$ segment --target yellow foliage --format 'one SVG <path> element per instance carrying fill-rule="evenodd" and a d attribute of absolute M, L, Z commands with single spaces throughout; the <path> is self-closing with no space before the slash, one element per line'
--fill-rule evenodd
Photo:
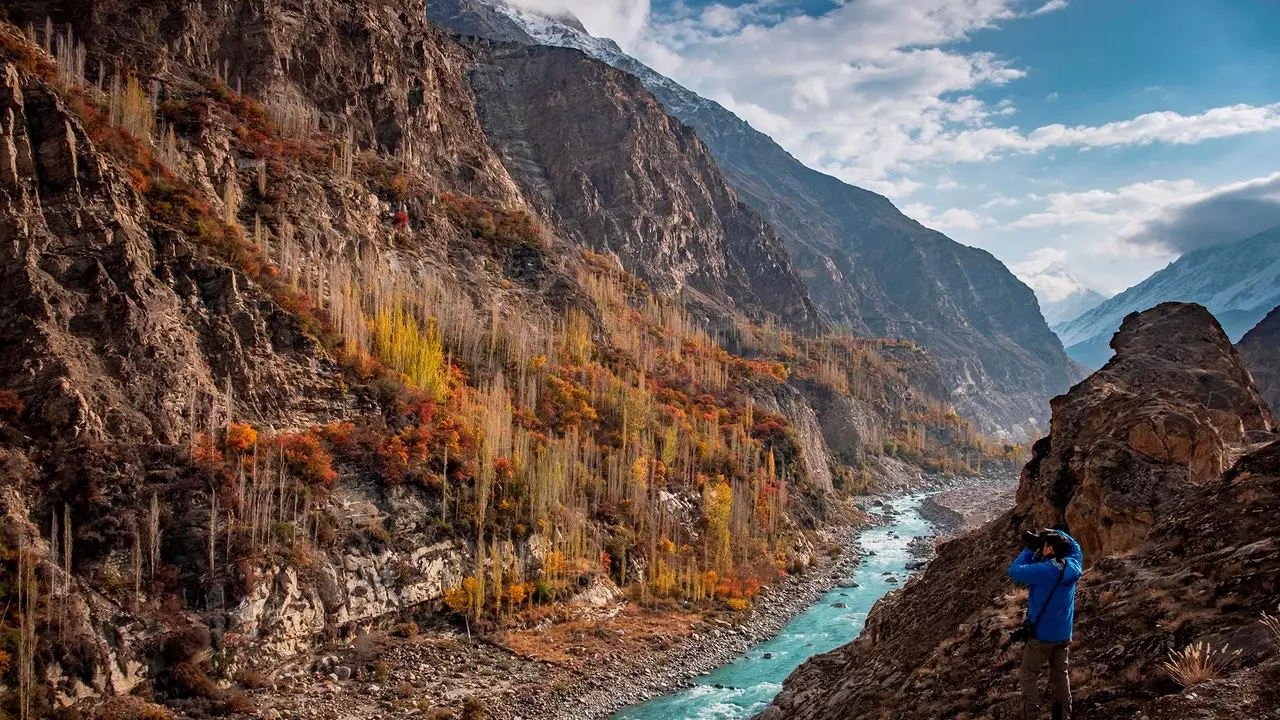
<path fill-rule="evenodd" d="M 381 308 L 376 312 L 372 323 L 373 351 L 377 357 L 407 378 L 410 384 L 427 391 L 438 402 L 442 402 L 448 394 L 448 375 L 440 334 L 434 321 L 429 322 L 424 332 L 418 323 L 404 308 L 403 303 L 397 302 L 390 308 Z"/>

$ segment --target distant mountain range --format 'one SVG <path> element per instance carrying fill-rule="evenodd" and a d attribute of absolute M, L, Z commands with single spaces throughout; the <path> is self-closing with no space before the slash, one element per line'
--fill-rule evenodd
<path fill-rule="evenodd" d="M 1041 269 L 1031 270 L 1014 265 L 1013 269 L 1016 275 L 1035 292 L 1044 318 L 1051 327 L 1073 320 L 1106 301 L 1112 294 L 1105 294 L 1074 274 L 1060 262 L 1054 262 Z"/>
<path fill-rule="evenodd" d="M 1147 279 L 1097 306 L 1074 319 L 1054 326 L 1070 357 L 1091 368 L 1101 367 L 1111 356 L 1110 340 L 1125 316 L 1132 312 L 1145 310 L 1165 301 L 1195 302 L 1203 305 L 1214 314 L 1233 342 L 1238 340 L 1280 303 L 1280 227 L 1247 239 L 1206 248 L 1188 253 Z"/>
<path fill-rule="evenodd" d="M 717 103 L 700 96 L 627 55 L 611 40 L 593 37 L 573 17 L 550 17 L 492 0 L 428 0 L 428 18 L 464 35 L 506 42 L 569 47 L 638 77 L 671 115 L 695 130 L 738 195 L 773 227 L 785 242 L 791 261 L 825 320 L 861 334 L 911 339 L 923 345 L 938 361 L 956 407 L 984 430 L 1023 437 L 1037 437 L 1049 415 L 1046 399 L 1065 391 L 1080 374 L 1037 309 L 1034 294 L 989 252 L 959 244 L 905 216 L 886 198 L 806 167 L 769 138 Z"/>

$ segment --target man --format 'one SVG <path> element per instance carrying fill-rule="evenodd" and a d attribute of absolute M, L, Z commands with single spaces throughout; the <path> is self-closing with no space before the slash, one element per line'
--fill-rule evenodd
<path fill-rule="evenodd" d="M 1063 531 L 1046 530 L 1039 533 L 1027 532 L 1023 534 L 1024 549 L 1010 566 L 1008 573 L 1011 580 L 1028 586 L 1027 638 L 1019 677 L 1023 699 L 1023 720 L 1037 720 L 1039 708 L 1039 672 L 1047 660 L 1050 668 L 1050 684 L 1055 700 L 1053 708 L 1053 720 L 1070 720 L 1072 708 L 1069 674 L 1069 649 L 1073 628 L 1076 585 L 1082 571 L 1083 554 L 1078 543 Z"/>

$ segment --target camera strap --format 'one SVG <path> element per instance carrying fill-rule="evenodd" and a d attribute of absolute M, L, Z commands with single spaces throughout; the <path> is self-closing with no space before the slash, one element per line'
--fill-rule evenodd
<path fill-rule="evenodd" d="M 1036 634 L 1039 623 L 1045 613 L 1065 574 L 1066 563 L 1063 560 L 1059 575 L 1053 586 L 1049 595 L 1046 599 L 1038 614 L 1032 626 L 1032 637 L 1037 639 Z"/>

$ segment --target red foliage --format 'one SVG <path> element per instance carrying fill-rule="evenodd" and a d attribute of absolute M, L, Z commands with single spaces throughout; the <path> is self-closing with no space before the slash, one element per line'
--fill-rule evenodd
<path fill-rule="evenodd" d="M 491 200 L 445 193 L 439 197 L 446 214 L 459 228 L 469 233 L 472 237 L 505 247 L 541 248 L 545 242 L 543 232 L 533 215 L 525 210 L 504 208 Z"/>
<path fill-rule="evenodd" d="M 408 227 L 409 223 L 409 215 L 403 210 L 397 210 L 393 217 L 393 224 L 396 229 L 403 229 Z"/>
<path fill-rule="evenodd" d="M 316 433 L 287 433 L 277 436 L 276 442 L 291 472 L 307 483 L 315 485 L 330 486 L 337 478 L 337 474 L 332 465 L 332 456 L 322 445 Z"/>
<path fill-rule="evenodd" d="M 25 407 L 23 402 L 17 394 L 11 391 L 5 390 L 0 390 L 0 415 L 12 419 L 17 419 L 22 413 Z"/>
<path fill-rule="evenodd" d="M 256 446 L 258 439 L 258 432 L 248 424 L 231 424 L 227 429 L 224 445 L 226 450 L 233 453 L 244 453 Z"/>

